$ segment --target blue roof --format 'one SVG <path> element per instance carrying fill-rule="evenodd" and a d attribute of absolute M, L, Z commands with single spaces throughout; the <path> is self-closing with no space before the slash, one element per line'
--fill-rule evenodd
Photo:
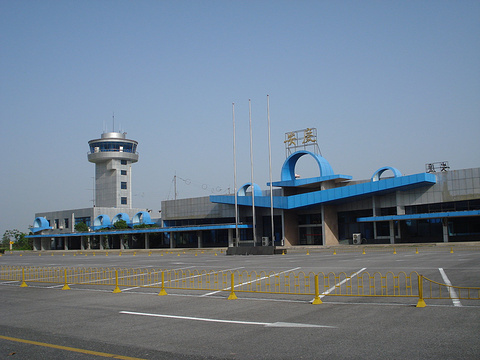
<path fill-rule="evenodd" d="M 429 219 L 444 218 L 459 217 L 480 216 L 480 210 L 470 210 L 468 211 L 459 211 L 447 212 L 427 213 L 415 214 L 393 215 L 381 216 L 363 217 L 357 218 L 358 223 L 359 222 L 387 221 L 394 220 L 408 220 Z"/>
<path fill-rule="evenodd" d="M 401 176 L 363 183 L 338 187 L 329 189 L 282 197 L 273 196 L 273 207 L 280 209 L 294 209 L 329 203 L 339 202 L 367 196 L 378 195 L 399 190 L 408 190 L 418 187 L 432 185 L 436 183 L 436 175 L 427 173 L 414 174 L 416 175 Z M 231 204 L 235 204 L 235 197 L 230 195 L 211 195 L 210 201 L 216 203 Z M 255 196 L 255 206 L 262 207 L 270 207 L 270 196 Z M 242 196 L 236 198 L 239 205 L 251 206 L 253 198 Z"/>
<path fill-rule="evenodd" d="M 192 231 L 209 230 L 236 229 L 236 224 L 212 224 L 210 225 L 206 225 L 170 227 L 155 228 L 139 229 L 111 230 L 103 231 L 96 231 L 80 233 L 81 232 L 69 233 L 48 234 L 44 235 L 31 235 L 25 236 L 28 238 L 34 238 L 47 237 L 51 238 L 56 237 L 89 236 L 98 235 L 108 235 L 129 234 L 152 233 L 179 232 Z M 238 228 L 243 229 L 248 228 L 252 228 L 252 224 L 237 224 Z"/>

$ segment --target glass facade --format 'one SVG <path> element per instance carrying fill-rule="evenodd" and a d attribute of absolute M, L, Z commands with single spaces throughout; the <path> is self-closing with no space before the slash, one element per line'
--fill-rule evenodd
<path fill-rule="evenodd" d="M 113 141 L 101 141 L 90 144 L 90 153 L 101 152 L 106 152 L 110 151 L 119 152 L 121 151 L 131 153 L 136 153 L 137 144 L 128 142 Z"/>

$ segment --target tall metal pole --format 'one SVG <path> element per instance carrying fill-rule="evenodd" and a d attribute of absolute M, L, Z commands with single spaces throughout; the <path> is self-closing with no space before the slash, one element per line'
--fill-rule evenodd
<path fill-rule="evenodd" d="M 235 116 L 234 103 L 232 103 L 232 107 L 233 127 L 233 149 L 234 171 L 234 183 L 235 205 L 235 246 L 238 246 L 239 239 L 238 218 L 238 209 L 237 188 L 237 179 L 236 158 L 236 139 L 235 120 Z"/>
<path fill-rule="evenodd" d="M 252 206 L 253 228 L 253 238 L 254 246 L 256 246 L 256 228 L 255 207 L 254 185 L 253 159 L 253 139 L 252 130 L 251 109 L 251 101 L 249 98 L 249 114 L 250 136 L 250 150 L 251 172 L 251 182 L 252 202 Z"/>
<path fill-rule="evenodd" d="M 272 167 L 272 163 L 271 142 L 270 121 L 269 104 L 269 95 L 267 95 L 267 108 L 268 130 L 268 135 L 269 157 L 269 165 L 270 187 L 270 199 L 271 221 L 271 232 L 272 246 L 274 246 L 275 237 L 274 228 L 274 215 L 273 200 Z"/>

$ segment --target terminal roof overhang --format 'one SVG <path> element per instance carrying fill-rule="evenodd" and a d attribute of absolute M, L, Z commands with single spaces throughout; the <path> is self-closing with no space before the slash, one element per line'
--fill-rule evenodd
<path fill-rule="evenodd" d="M 430 186 L 436 183 L 436 175 L 427 173 L 421 173 L 412 175 L 400 176 L 384 179 L 357 184 L 338 187 L 330 189 L 314 191 L 307 193 L 281 197 L 277 196 L 273 196 L 273 207 L 279 209 L 283 209 L 287 210 L 305 208 L 325 204 L 331 204 L 357 200 L 367 196 L 382 195 L 391 192 L 409 190 L 425 186 Z M 235 204 L 235 196 L 231 195 L 212 195 L 209 200 L 214 203 L 229 204 Z M 270 208 L 270 196 L 255 196 L 255 206 Z M 237 204 L 241 206 L 252 206 L 252 196 L 237 196 Z M 295 184 L 290 180 L 287 186 Z M 343 175 L 337 179 L 346 179 Z M 307 184 L 303 181 L 299 186 Z M 275 183 L 277 186 L 283 182 Z"/>
<path fill-rule="evenodd" d="M 388 221 L 409 220 L 434 219 L 445 218 L 459 217 L 463 217 L 480 216 L 480 210 L 468 210 L 464 211 L 441 212 L 431 213 L 411 214 L 397 215 L 377 216 L 367 217 L 363 217 L 357 218 L 358 223 L 359 222 Z"/>
<path fill-rule="evenodd" d="M 86 232 L 64 233 L 33 235 L 25 236 L 28 238 L 44 238 L 67 237 L 83 236 L 104 235 L 138 234 L 155 233 L 185 232 L 196 231 L 214 230 L 233 229 L 237 228 L 235 224 L 219 224 L 217 225 L 213 224 L 211 225 L 185 226 L 156 228 L 136 229 L 114 230 L 109 230 Z M 238 228 L 241 229 L 252 228 L 252 224 L 237 224 Z"/>

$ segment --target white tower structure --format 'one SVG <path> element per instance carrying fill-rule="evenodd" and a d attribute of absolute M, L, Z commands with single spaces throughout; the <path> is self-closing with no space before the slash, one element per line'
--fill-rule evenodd
<path fill-rule="evenodd" d="M 131 167 L 132 164 L 138 161 L 138 154 L 136 150 L 138 142 L 134 140 L 130 140 L 126 138 L 126 133 L 114 132 L 108 132 L 102 134 L 100 139 L 89 140 L 90 151 L 88 154 L 88 161 L 95 163 L 95 207 L 102 207 L 127 208 L 132 208 Z"/>

